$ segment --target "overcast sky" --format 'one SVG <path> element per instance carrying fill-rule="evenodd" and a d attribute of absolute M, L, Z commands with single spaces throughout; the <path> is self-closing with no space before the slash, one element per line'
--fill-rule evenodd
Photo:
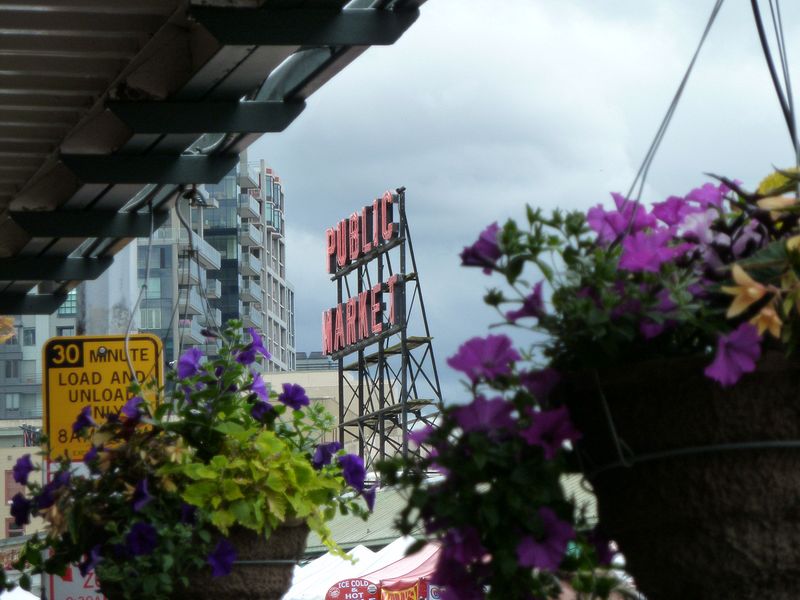
<path fill-rule="evenodd" d="M 476 270 L 459 268 L 458 254 L 489 223 L 522 216 L 525 202 L 544 207 L 585 208 L 609 200 L 608 191 L 626 191 L 690 59 L 714 2 L 710 0 L 655 1 L 629 0 L 428 0 L 412 28 L 393 46 L 370 49 L 309 99 L 306 111 L 286 132 L 261 138 L 249 151 L 250 159 L 265 158 L 283 180 L 286 194 L 287 274 L 296 291 L 297 351 L 320 350 L 320 314 L 336 302 L 336 291 L 323 270 L 324 230 L 389 188 L 407 187 L 407 210 L 447 402 L 463 398 L 457 375 L 444 362 L 466 338 L 484 334 L 493 314 L 480 297 L 493 280 Z M 774 165 L 787 166 L 794 159 L 756 34 L 748 2 L 728 2 L 715 24 L 652 169 L 644 199 L 648 203 L 686 192 L 705 181 L 704 172 L 724 174 L 753 186 Z M 790 67 L 800 63 L 800 6 L 783 4 Z"/>

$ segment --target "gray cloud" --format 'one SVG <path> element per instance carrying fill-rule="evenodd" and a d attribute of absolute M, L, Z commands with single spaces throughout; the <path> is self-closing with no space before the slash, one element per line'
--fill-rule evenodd
<path fill-rule="evenodd" d="M 489 3 L 472 0 L 431 0 L 423 6 L 421 18 L 395 46 L 370 49 L 310 99 L 306 112 L 283 134 L 262 138 L 250 151 L 251 158 L 264 157 L 284 179 L 287 196 L 288 275 L 296 287 L 298 350 L 318 349 L 321 310 L 335 303 L 335 289 L 323 272 L 324 230 L 389 187 L 408 187 L 408 211 L 439 362 L 449 400 L 461 395 L 456 375 L 443 364 L 463 340 L 483 333 L 494 316 L 481 302 L 481 294 L 493 281 L 477 271 L 459 268 L 457 254 L 489 222 L 522 217 L 525 202 L 544 207 L 585 208 L 607 199 L 609 191 L 626 191 L 697 43 L 712 4 L 620 0 L 601 2 L 507 0 Z M 791 150 L 746 4 L 729 2 L 718 19 L 655 162 L 644 199 L 653 202 L 673 193 L 683 193 L 704 181 L 703 172 L 712 171 L 739 178 L 752 185 L 773 166 L 791 162 Z M 798 37 L 800 6 L 784 7 L 790 59 L 800 50 L 790 44 Z"/>

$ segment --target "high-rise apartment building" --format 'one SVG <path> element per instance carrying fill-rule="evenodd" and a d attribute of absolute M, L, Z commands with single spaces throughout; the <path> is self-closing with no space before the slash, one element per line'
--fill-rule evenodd
<path fill-rule="evenodd" d="M 148 243 L 151 248 L 147 292 L 140 305 L 140 329 L 163 337 L 166 361 L 176 360 L 182 349 L 192 346 L 202 346 L 210 341 L 203 334 L 203 328 L 237 318 L 261 332 L 273 356 L 266 368 L 271 371 L 292 370 L 295 364 L 294 339 L 294 294 L 285 274 L 284 199 L 281 183 L 263 163 L 249 164 L 243 153 L 239 166 L 217 184 L 204 186 L 203 193 L 196 198 L 181 198 L 166 224 L 156 232 L 152 241 L 140 239 L 138 245 L 138 272 L 140 284 L 145 280 Z"/>
<path fill-rule="evenodd" d="M 246 327 L 254 327 L 262 332 L 273 359 L 266 365 L 267 371 L 286 371 L 295 369 L 294 291 L 286 278 L 286 262 L 283 189 L 279 179 L 263 162 L 248 164 L 246 154 L 242 154 L 238 171 L 229 174 L 218 184 L 205 186 L 208 195 L 218 205 L 217 209 L 205 211 L 203 219 L 204 238 L 221 253 L 221 269 L 208 273 L 222 283 L 222 296 L 211 304 L 220 309 L 223 321 L 233 318 L 241 319 Z"/>

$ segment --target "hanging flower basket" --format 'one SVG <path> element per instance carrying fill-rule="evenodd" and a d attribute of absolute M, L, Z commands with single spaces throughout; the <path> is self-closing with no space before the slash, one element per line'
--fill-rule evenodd
<path fill-rule="evenodd" d="M 245 599 L 280 600 L 291 585 L 295 563 L 302 557 L 309 531 L 308 527 L 302 520 L 279 527 L 268 539 L 244 528 L 235 528 L 231 530 L 231 542 L 236 547 L 238 556 L 229 575 L 223 578 L 213 578 L 209 570 L 194 578 L 187 592 L 187 596 L 199 600 L 240 600 Z"/>
<path fill-rule="evenodd" d="M 626 559 L 626 566 L 648 600 L 702 599 L 797 598 L 800 578 L 800 503 L 800 360 L 788 360 L 776 352 L 765 354 L 754 373 L 744 376 L 735 386 L 724 389 L 703 375 L 704 360 L 689 358 L 657 361 L 564 379 L 560 390 L 583 437 L 577 446 L 597 496 L 600 520 L 606 533 L 616 540 Z"/>

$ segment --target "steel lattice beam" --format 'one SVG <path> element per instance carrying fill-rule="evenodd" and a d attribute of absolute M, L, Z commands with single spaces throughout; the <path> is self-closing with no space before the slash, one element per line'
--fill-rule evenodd
<path fill-rule="evenodd" d="M 41 257 L 25 256 L 25 257 L 0 258 L 0 281 L 31 281 L 48 279 L 57 281 L 74 280 L 93 280 L 100 276 L 113 262 L 113 256 L 78 258 L 55 257 L 47 256 Z"/>
<path fill-rule="evenodd" d="M 34 294 L 6 294 L 4 293 L 0 295 L 0 314 L 32 315 L 39 314 L 51 314 L 56 311 L 66 298 L 65 294 L 42 295 Z"/>

